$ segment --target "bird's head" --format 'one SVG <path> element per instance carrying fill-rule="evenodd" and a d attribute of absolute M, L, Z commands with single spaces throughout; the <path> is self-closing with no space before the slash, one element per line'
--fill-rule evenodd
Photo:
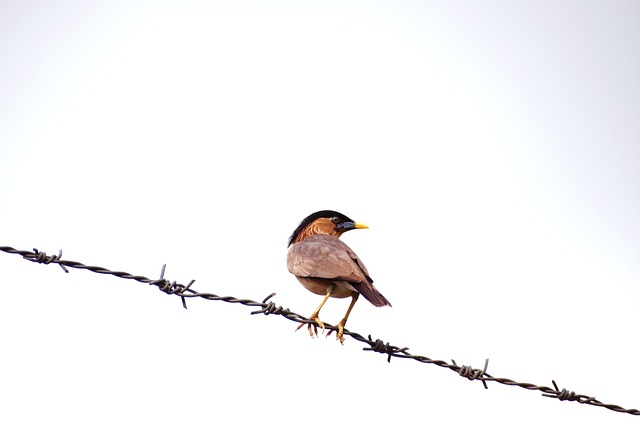
<path fill-rule="evenodd" d="M 293 232 L 289 239 L 289 246 L 306 238 L 313 235 L 324 234 L 340 237 L 345 232 L 354 229 L 358 229 L 369 228 L 366 225 L 355 222 L 348 217 L 338 212 L 330 210 L 322 210 L 314 213 L 305 218 Z"/>

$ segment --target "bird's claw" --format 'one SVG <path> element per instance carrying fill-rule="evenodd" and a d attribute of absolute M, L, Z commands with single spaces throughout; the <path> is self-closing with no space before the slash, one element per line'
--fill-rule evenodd
<path fill-rule="evenodd" d="M 325 330 L 325 326 L 323 322 L 319 319 L 318 315 L 314 313 L 314 314 L 310 316 L 307 323 L 302 323 L 296 328 L 296 331 L 302 328 L 306 324 L 310 335 L 313 338 L 318 336 L 318 327 L 322 328 L 321 329 L 321 336 Z"/>
<path fill-rule="evenodd" d="M 341 344 L 344 344 L 345 339 L 343 335 L 344 329 L 344 327 L 341 322 L 337 326 L 337 328 L 336 339 L 340 341 Z M 327 337 L 335 330 L 329 330 L 329 331 L 326 335 Z"/>

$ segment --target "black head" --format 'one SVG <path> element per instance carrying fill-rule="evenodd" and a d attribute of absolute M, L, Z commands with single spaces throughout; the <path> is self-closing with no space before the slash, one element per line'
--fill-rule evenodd
<path fill-rule="evenodd" d="M 318 219 L 323 218 L 331 219 L 336 225 L 336 230 L 345 231 L 356 228 L 356 223 L 348 217 L 336 211 L 330 210 L 323 210 L 314 213 L 305 218 L 293 232 L 289 239 L 288 245 L 290 246 L 297 238 L 300 233 L 309 225 Z M 365 226 L 358 224 L 358 228 L 364 228 Z"/>

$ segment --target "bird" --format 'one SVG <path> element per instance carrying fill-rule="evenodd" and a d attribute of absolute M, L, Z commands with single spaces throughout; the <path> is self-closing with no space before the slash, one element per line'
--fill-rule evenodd
<path fill-rule="evenodd" d="M 360 294 L 376 307 L 391 306 L 390 302 L 376 289 L 365 265 L 352 249 L 339 239 L 342 234 L 352 229 L 365 229 L 369 226 L 354 221 L 345 215 L 333 210 L 321 210 L 310 215 L 303 219 L 291 235 L 288 242 L 287 265 L 288 269 L 307 290 L 324 297 L 317 308 L 311 315 L 306 323 L 311 336 L 317 336 L 317 327 L 325 331 L 325 326 L 319 317 L 320 311 L 330 297 L 337 298 L 351 297 L 351 302 L 345 315 L 337 326 L 336 339 L 344 343 L 344 329 L 348 318 Z M 295 330 L 299 330 L 305 323 L 301 323 Z"/>

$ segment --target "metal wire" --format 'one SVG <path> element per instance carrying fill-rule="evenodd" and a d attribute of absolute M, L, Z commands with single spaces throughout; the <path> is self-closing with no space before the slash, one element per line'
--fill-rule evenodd
<path fill-rule="evenodd" d="M 33 262 L 45 264 L 58 264 L 66 273 L 70 272 L 66 267 L 88 270 L 95 273 L 111 275 L 125 279 L 129 279 L 155 286 L 165 293 L 181 296 L 183 307 L 187 309 L 186 298 L 200 298 L 208 300 L 240 304 L 252 307 L 260 307 L 250 314 L 279 315 L 295 322 L 314 324 L 309 319 L 269 301 L 276 293 L 270 294 L 260 302 L 228 296 L 220 296 L 210 293 L 201 293 L 191 289 L 195 279 L 184 285 L 164 278 L 166 264 L 162 266 L 160 278 L 153 279 L 120 271 L 113 271 L 102 267 L 86 265 L 76 261 L 62 260 L 62 250 L 56 255 L 49 256 L 35 249 L 33 251 L 19 250 L 6 246 L 0 246 L 0 250 L 7 253 L 20 255 L 25 259 Z M 477 369 L 464 365 L 458 366 L 454 359 L 451 364 L 445 361 L 434 359 L 424 356 L 411 354 L 408 347 L 400 347 L 392 345 L 379 339 L 373 339 L 370 335 L 366 338 L 359 334 L 345 329 L 343 334 L 350 336 L 354 339 L 368 345 L 363 350 L 386 354 L 388 363 L 393 358 L 408 359 L 449 369 L 455 372 L 471 381 L 479 379 L 487 389 L 487 383 L 492 382 L 542 392 L 542 396 L 546 397 L 555 398 L 561 401 L 573 401 L 584 404 L 601 407 L 617 412 L 640 416 L 640 409 L 626 409 L 618 405 L 603 403 L 595 398 L 585 395 L 575 393 L 564 388 L 560 391 L 554 379 L 552 380 L 553 388 L 548 386 L 539 386 L 534 384 L 515 381 L 507 378 L 495 377 L 487 373 L 488 358 L 485 362 L 483 369 Z M 332 331 L 338 331 L 336 326 L 325 323 L 325 329 Z"/>

